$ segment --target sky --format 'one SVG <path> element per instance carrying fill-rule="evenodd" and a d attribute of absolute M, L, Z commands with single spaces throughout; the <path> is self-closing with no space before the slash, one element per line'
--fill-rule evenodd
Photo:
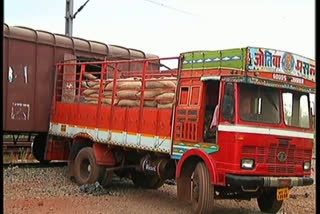
<path fill-rule="evenodd" d="M 310 58 L 315 60 L 315 0 L 195 0 L 90 0 L 86 6 L 77 15 L 73 22 L 73 36 L 120 46 L 137 49 L 163 57 L 177 56 L 183 52 L 199 50 L 214 50 L 245 47 L 249 46 L 269 48 L 287 51 Z M 4 0 L 4 22 L 10 26 L 24 26 L 40 30 L 63 34 L 65 33 L 65 8 L 66 0 L 30 0 L 26 1 L 16 0 Z M 83 3 L 87 0 L 74 0 L 74 14 Z"/>

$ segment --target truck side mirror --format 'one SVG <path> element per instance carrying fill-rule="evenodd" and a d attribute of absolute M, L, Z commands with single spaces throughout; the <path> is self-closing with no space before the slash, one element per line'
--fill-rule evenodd
<path fill-rule="evenodd" d="M 234 88 L 233 83 L 227 83 L 225 87 L 224 95 L 223 99 L 222 108 L 222 115 L 224 119 L 230 122 L 234 122 L 235 109 L 234 92 Z"/>

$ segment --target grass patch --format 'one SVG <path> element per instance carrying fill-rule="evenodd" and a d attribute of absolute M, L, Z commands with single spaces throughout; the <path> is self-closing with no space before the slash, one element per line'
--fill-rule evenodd
<path fill-rule="evenodd" d="M 31 149 L 22 148 L 20 150 L 19 148 L 19 153 L 16 153 L 12 152 L 8 154 L 3 154 L 3 163 L 7 163 L 24 162 L 28 162 L 34 160 L 36 160 L 35 159 L 32 154 L 30 150 Z"/>

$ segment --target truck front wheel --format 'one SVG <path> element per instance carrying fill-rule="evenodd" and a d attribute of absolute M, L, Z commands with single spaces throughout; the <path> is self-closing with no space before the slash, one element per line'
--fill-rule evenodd
<path fill-rule="evenodd" d="M 93 183 L 97 181 L 101 182 L 101 178 L 103 178 L 104 168 L 104 167 L 98 165 L 95 158 L 93 149 L 90 147 L 85 147 L 80 150 L 75 159 L 74 166 L 74 172 L 75 178 L 78 184 L 82 185 L 85 184 Z"/>
<path fill-rule="evenodd" d="M 213 213 L 214 205 L 214 187 L 211 183 L 210 175 L 208 169 L 205 164 L 206 163 L 200 162 L 196 165 L 196 167 L 192 176 L 192 180 L 191 199 L 193 211 L 196 213 L 202 214 L 209 213 Z"/>
<path fill-rule="evenodd" d="M 280 209 L 282 205 L 283 201 L 278 201 L 277 198 L 277 189 L 275 188 L 270 188 L 268 189 L 264 189 L 262 194 L 259 196 L 257 198 L 258 205 L 260 209 L 262 212 L 271 213 L 277 213 Z"/>

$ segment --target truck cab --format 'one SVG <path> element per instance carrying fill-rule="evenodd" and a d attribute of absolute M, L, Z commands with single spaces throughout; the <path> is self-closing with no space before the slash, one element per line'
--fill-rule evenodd
<path fill-rule="evenodd" d="M 310 178 L 312 153 L 314 141 L 314 129 L 310 107 L 310 93 L 314 93 L 315 87 L 315 71 L 314 61 L 286 52 L 269 49 L 248 47 L 248 48 L 219 51 L 201 51 L 184 53 L 181 73 L 179 101 L 176 108 L 175 135 L 173 158 L 179 159 L 177 170 L 178 186 L 178 196 L 182 198 L 190 198 L 195 203 L 200 200 L 201 184 L 199 177 L 204 176 L 204 172 L 197 174 L 198 180 L 194 181 L 193 177 L 199 163 L 199 158 L 205 162 L 208 169 L 215 198 L 246 199 L 256 198 L 261 211 L 270 212 L 277 212 L 281 207 L 283 200 L 288 199 L 290 189 L 295 186 L 311 185 L 314 179 Z M 192 185 L 188 186 L 189 178 Z"/>

